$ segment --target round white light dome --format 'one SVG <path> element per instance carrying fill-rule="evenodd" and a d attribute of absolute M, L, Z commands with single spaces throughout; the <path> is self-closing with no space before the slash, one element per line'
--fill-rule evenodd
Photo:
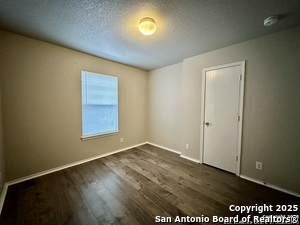
<path fill-rule="evenodd" d="M 141 19 L 139 24 L 139 28 L 140 32 L 144 35 L 153 35 L 151 34 L 155 33 L 156 29 L 156 24 L 155 20 L 149 17 L 144 17 L 146 18 Z"/>

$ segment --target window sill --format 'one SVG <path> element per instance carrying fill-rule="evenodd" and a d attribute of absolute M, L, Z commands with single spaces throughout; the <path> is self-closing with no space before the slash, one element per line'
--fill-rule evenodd
<path fill-rule="evenodd" d="M 121 132 L 119 131 L 115 131 L 113 132 L 105 133 L 97 134 L 82 136 L 81 135 L 81 140 L 84 141 L 93 139 L 98 138 L 110 136 L 119 134 Z"/>

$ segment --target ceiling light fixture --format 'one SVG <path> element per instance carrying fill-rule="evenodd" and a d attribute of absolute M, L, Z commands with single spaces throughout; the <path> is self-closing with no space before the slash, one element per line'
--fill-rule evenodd
<path fill-rule="evenodd" d="M 155 20 L 149 17 L 144 17 L 146 18 L 141 19 L 139 23 L 139 28 L 140 32 L 144 35 L 153 35 L 151 34 L 155 33 L 156 29 L 156 24 Z"/>
<path fill-rule="evenodd" d="M 271 16 L 267 18 L 264 20 L 264 26 L 270 26 L 274 24 L 278 21 L 278 16 Z"/>

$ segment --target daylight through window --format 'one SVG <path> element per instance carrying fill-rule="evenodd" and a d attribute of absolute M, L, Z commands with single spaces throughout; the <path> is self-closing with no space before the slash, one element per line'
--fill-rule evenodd
<path fill-rule="evenodd" d="M 82 134 L 83 138 L 86 137 L 94 136 L 118 132 L 118 78 L 116 77 L 98 74 L 85 71 L 82 71 Z"/>

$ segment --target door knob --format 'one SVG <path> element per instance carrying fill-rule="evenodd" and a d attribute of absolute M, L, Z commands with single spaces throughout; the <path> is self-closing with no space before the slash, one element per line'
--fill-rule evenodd
<path fill-rule="evenodd" d="M 207 122 L 203 123 L 207 126 L 209 125 L 209 122 Z"/>

